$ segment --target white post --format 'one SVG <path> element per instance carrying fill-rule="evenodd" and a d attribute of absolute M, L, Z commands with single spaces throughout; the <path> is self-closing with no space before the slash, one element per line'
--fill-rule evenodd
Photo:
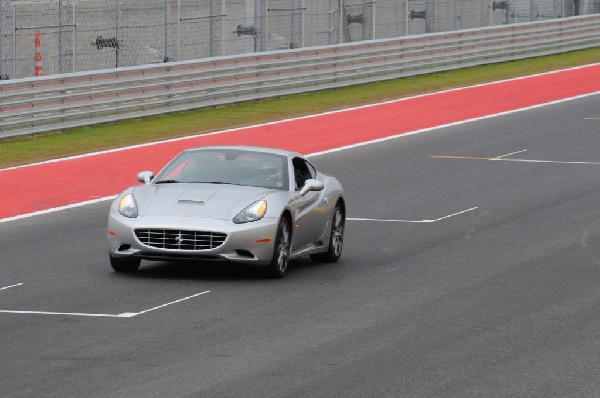
<path fill-rule="evenodd" d="M 221 28 L 222 32 L 222 38 L 221 55 L 225 55 L 225 25 L 226 17 L 225 4 L 225 0 L 222 0 L 221 10 L 222 18 Z"/>
<path fill-rule="evenodd" d="M 301 10 L 301 47 L 305 47 L 305 13 L 306 7 L 305 0 L 302 0 L 301 5 L 302 9 Z"/>
<path fill-rule="evenodd" d="M 76 9 L 76 5 L 75 1 L 72 5 L 73 21 L 73 30 L 72 51 L 72 72 L 76 72 L 76 52 L 77 34 L 77 30 Z"/>
<path fill-rule="evenodd" d="M 264 29 L 265 33 L 265 51 L 269 51 L 269 1 L 265 0 L 265 22 L 264 20 L 265 25 Z"/>
<path fill-rule="evenodd" d="M 0 0 L 0 80 L 4 78 L 6 74 L 4 58 L 4 28 L 5 8 L 5 4 L 6 4 L 4 0 Z"/>
<path fill-rule="evenodd" d="M 340 18 L 339 23 L 340 21 L 339 28 L 339 42 L 337 43 L 342 43 L 344 42 L 343 33 L 344 29 L 343 28 L 343 0 L 339 0 L 339 10 Z"/>
<path fill-rule="evenodd" d="M 13 79 L 17 79 L 17 36 L 16 38 L 17 29 L 16 20 L 17 22 L 16 11 L 16 4 L 17 3 L 13 2 L 13 54 Z"/>
<path fill-rule="evenodd" d="M 177 7 L 177 61 L 181 61 L 181 53 L 180 55 L 181 47 L 181 0 L 178 0 Z"/>
<path fill-rule="evenodd" d="M 406 32 L 407 37 L 409 34 L 409 0 L 405 0 L 405 14 Z"/>
<path fill-rule="evenodd" d="M 376 2 L 374 1 L 371 6 L 372 8 L 372 38 L 373 40 L 376 39 Z"/>

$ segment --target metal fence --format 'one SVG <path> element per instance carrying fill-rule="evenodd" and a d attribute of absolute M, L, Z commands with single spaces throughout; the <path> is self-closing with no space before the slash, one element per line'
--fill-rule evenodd
<path fill-rule="evenodd" d="M 0 0 L 0 79 L 15 79 L 36 76 L 36 64 L 41 75 L 48 75 L 196 59 L 209 57 L 298 48 L 448 31 L 600 13 L 600 0 Z"/>
<path fill-rule="evenodd" d="M 600 14 L 552 20 L 411 36 L 400 38 L 373 40 L 347 44 L 216 57 L 187 61 L 12 80 L 0 82 L 0 138 L 134 118 L 249 100 L 301 93 L 478 65 L 557 53 L 598 46 L 600 42 Z"/>

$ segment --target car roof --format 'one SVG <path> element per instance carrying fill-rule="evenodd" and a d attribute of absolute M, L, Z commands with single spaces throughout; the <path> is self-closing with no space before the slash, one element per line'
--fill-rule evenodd
<path fill-rule="evenodd" d="M 186 150 L 190 152 L 206 150 L 210 150 L 219 149 L 219 150 L 226 149 L 238 150 L 260 152 L 286 156 L 291 158 L 296 157 L 304 157 L 300 153 L 274 148 L 255 146 L 238 146 L 233 145 L 229 146 L 207 146 L 190 148 Z"/>

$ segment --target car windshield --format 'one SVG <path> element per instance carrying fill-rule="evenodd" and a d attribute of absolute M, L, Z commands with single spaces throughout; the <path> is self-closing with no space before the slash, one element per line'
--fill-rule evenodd
<path fill-rule="evenodd" d="M 232 149 L 207 149 L 203 150 L 187 151 L 181 154 L 168 164 L 166 168 L 158 174 L 153 183 L 158 184 L 195 183 L 228 184 L 269 188 L 283 190 L 288 190 L 287 157 L 270 153 Z"/>

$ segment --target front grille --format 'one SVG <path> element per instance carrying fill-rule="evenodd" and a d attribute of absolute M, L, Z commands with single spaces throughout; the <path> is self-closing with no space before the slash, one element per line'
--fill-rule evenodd
<path fill-rule="evenodd" d="M 207 250 L 217 248 L 223 244 L 228 235 L 221 233 L 198 231 L 172 230 L 156 229 L 135 229 L 136 236 L 142 244 L 156 248 L 178 250 Z"/>

